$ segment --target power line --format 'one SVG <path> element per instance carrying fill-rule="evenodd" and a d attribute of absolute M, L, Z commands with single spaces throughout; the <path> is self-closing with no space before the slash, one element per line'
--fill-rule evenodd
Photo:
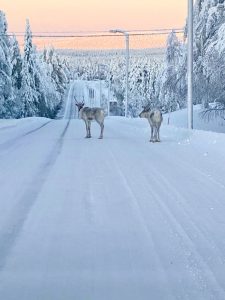
<path fill-rule="evenodd" d="M 95 34 L 102 33 L 107 33 L 110 31 L 108 30 L 103 30 L 99 31 L 93 30 L 89 30 L 87 31 L 33 31 L 33 34 L 84 34 L 97 33 Z M 129 33 L 136 32 L 156 32 L 173 31 L 171 30 L 178 31 L 183 31 L 183 28 L 161 28 L 159 29 L 139 29 L 131 30 L 127 30 L 125 31 Z M 24 31 L 10 31 L 10 34 L 24 34 Z"/>
<path fill-rule="evenodd" d="M 93 32 L 93 34 L 70 34 L 66 32 L 62 32 L 62 34 L 57 33 L 59 34 L 49 33 L 51 32 L 46 33 L 42 32 L 43 33 L 34 33 L 33 32 L 32 37 L 37 38 L 84 38 L 111 37 L 118 37 L 118 35 L 116 34 L 108 34 L 101 32 L 101 34 L 99 33 Z M 167 35 L 170 31 L 168 28 L 165 32 L 159 30 L 154 32 L 153 30 L 139 31 L 140 30 L 132 31 L 128 31 L 130 37 L 131 36 L 144 36 L 163 35 Z M 21 37 L 25 36 L 25 33 L 9 33 L 8 36 L 14 36 Z M 182 33 L 185 31 L 182 29 L 175 29 L 177 30 L 172 30 L 176 33 Z"/>
<path fill-rule="evenodd" d="M 106 31 L 33 31 L 33 33 L 48 33 L 46 34 L 55 33 L 69 33 L 78 34 L 98 33 L 107 33 L 110 31 L 108 30 Z M 131 30 L 127 30 L 125 31 L 129 33 L 136 32 L 157 32 L 170 31 L 175 30 L 175 31 L 179 30 L 183 30 L 183 28 L 166 28 L 162 29 L 147 29 L 145 30 L 141 29 Z M 22 34 L 25 32 L 23 31 L 10 31 L 10 33 L 14 34 L 12 33 L 18 34 L 18 33 Z"/>

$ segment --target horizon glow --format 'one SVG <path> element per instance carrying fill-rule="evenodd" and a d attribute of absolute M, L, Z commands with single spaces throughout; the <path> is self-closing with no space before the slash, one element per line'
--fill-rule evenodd
<path fill-rule="evenodd" d="M 114 28 L 121 28 L 125 30 L 141 30 L 165 28 L 180 28 L 184 26 L 187 13 L 187 0 L 168 0 L 164 1 L 146 0 L 136 1 L 138 0 L 125 0 L 121 1 L 117 0 L 109 0 L 104 2 L 101 0 L 85 0 L 81 1 L 71 0 L 40 0 L 35 2 L 28 0 L 1 0 L 1 9 L 5 12 L 9 27 L 8 30 L 12 32 L 24 31 L 26 18 L 28 18 L 33 32 L 42 32 L 79 31 L 98 30 L 105 31 Z"/>
<path fill-rule="evenodd" d="M 102 0 L 85 0 L 81 1 L 71 0 L 41 0 L 33 2 L 26 0 L 1 0 L 1 9 L 5 12 L 8 24 L 8 32 L 16 33 L 17 32 L 24 32 L 26 19 L 28 18 L 30 22 L 32 32 L 67 32 L 90 31 L 106 31 L 117 28 L 130 31 L 135 30 L 141 30 L 182 28 L 185 24 L 187 11 L 187 0 L 171 0 L 155 2 L 155 0 L 143 0 L 139 1 L 135 0 L 125 0 L 121 1 L 117 0 L 106 0 L 103 4 Z M 53 46 L 57 48 L 90 49 L 115 49 L 124 47 L 124 38 L 118 35 L 116 38 L 91 38 L 87 39 L 77 38 L 52 39 L 42 38 L 43 39 L 34 38 L 33 41 L 39 49 L 44 47 Z M 136 49 L 149 47 L 156 48 L 165 46 L 166 36 L 157 37 L 144 37 L 130 38 L 130 47 Z M 17 36 L 20 46 L 23 47 L 23 38 Z"/>

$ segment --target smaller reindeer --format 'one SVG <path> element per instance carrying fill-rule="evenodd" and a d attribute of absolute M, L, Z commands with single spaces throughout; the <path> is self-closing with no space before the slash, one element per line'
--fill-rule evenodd
<path fill-rule="evenodd" d="M 91 138 L 91 121 L 94 120 L 99 124 L 101 128 L 101 132 L 99 138 L 100 139 L 104 138 L 103 137 L 104 125 L 104 110 L 100 108 L 96 107 L 92 108 L 88 107 L 84 107 L 84 101 L 82 102 L 77 102 L 75 97 L 75 103 L 78 108 L 79 112 L 79 117 L 84 120 L 86 127 L 86 138 Z"/>
<path fill-rule="evenodd" d="M 146 118 L 148 121 L 150 125 L 151 129 L 151 135 L 150 142 L 160 142 L 160 138 L 159 133 L 161 124 L 163 120 L 161 111 L 157 109 L 153 110 L 150 109 L 150 107 L 142 107 L 144 108 L 142 112 L 139 115 L 140 118 Z"/>

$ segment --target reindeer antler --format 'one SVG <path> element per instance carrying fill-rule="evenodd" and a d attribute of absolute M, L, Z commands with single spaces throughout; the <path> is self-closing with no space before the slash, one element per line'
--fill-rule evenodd
<path fill-rule="evenodd" d="M 78 104 L 78 102 L 76 98 L 76 96 L 74 96 L 75 103 Z"/>
<path fill-rule="evenodd" d="M 146 111 L 147 111 L 151 109 L 151 105 L 149 104 L 142 106 L 145 112 Z"/>

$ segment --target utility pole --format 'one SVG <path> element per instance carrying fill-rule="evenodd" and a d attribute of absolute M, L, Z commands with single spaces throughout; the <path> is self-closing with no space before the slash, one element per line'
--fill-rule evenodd
<path fill-rule="evenodd" d="M 102 106 L 102 84 L 101 79 L 100 77 L 99 84 L 100 82 L 100 87 L 99 91 L 100 95 L 99 96 L 100 102 L 100 106 Z"/>
<path fill-rule="evenodd" d="M 111 85 L 110 76 L 108 76 L 108 103 L 107 104 L 108 116 L 110 116 L 110 91 Z"/>
<path fill-rule="evenodd" d="M 126 87 L 125 104 L 125 117 L 127 117 L 128 113 L 128 98 L 129 82 L 129 34 L 127 33 L 125 33 L 126 45 Z"/>
<path fill-rule="evenodd" d="M 188 98 L 188 103 L 187 108 L 188 106 L 188 129 L 193 129 L 193 0 L 188 0 Z"/>

